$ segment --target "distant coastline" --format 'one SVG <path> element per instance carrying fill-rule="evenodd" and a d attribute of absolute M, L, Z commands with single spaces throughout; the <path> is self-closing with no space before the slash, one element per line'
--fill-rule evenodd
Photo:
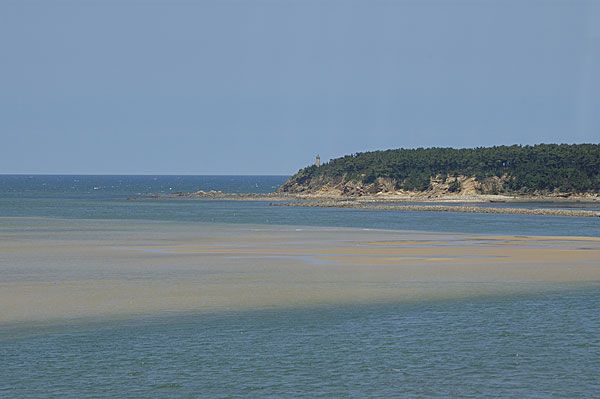
<path fill-rule="evenodd" d="M 472 195 L 468 196 L 450 195 L 429 196 L 422 193 L 400 194 L 385 194 L 354 196 L 326 195 L 321 193 L 315 194 L 297 194 L 277 192 L 264 194 L 252 193 L 226 193 L 219 191 L 198 191 L 196 192 L 181 192 L 169 194 L 159 194 L 140 198 L 148 200 L 203 200 L 254 201 L 269 202 L 271 206 L 345 208 L 372 210 L 403 211 L 419 211 L 477 213 L 510 214 L 585 217 L 600 217 L 600 211 L 579 209 L 529 208 L 518 207 L 517 204 L 540 203 L 555 204 L 558 208 L 562 204 L 590 203 L 595 204 L 600 203 L 600 195 L 583 195 L 558 196 L 540 195 L 515 196 L 501 195 Z M 509 207 L 501 207 L 481 206 L 493 203 L 505 203 L 513 205 Z"/>
<path fill-rule="evenodd" d="M 532 146 L 504 146 L 460 149 L 448 148 L 423 148 L 365 152 L 341 157 L 322 164 L 317 154 L 314 165 L 303 168 L 270 193 L 234 193 L 213 190 L 150 195 L 143 199 L 225 200 L 236 201 L 265 201 L 277 206 L 347 208 L 379 210 L 454 212 L 592 217 L 600 217 L 600 211 L 595 210 L 561 208 L 561 204 L 588 203 L 600 203 L 600 144 L 540 144 Z M 532 202 L 557 204 L 554 208 L 547 207 L 515 206 Z M 507 203 L 507 206 L 489 206 L 493 203 Z"/>
<path fill-rule="evenodd" d="M 359 153 L 349 155 L 321 164 L 319 157 L 313 165 L 300 170 L 283 184 L 277 191 L 281 193 L 305 194 L 332 197 L 349 197 L 378 196 L 407 197 L 414 201 L 426 196 L 427 200 L 441 198 L 447 199 L 457 197 L 462 200 L 484 201 L 490 199 L 511 200 L 515 198 L 555 199 L 564 198 L 598 198 L 600 194 L 600 144 L 540 144 L 532 146 L 504 146 L 454 149 L 450 148 L 434 148 L 400 149 Z"/>

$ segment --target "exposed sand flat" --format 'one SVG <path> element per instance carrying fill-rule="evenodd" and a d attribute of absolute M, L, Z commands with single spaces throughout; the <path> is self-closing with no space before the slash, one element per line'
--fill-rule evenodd
<path fill-rule="evenodd" d="M 546 289 L 561 283 L 585 283 L 600 284 L 600 239 L 596 237 L 527 237 L 380 231 L 353 229 L 277 227 L 273 226 L 228 226 L 122 221 L 59 220 L 26 218 L 0 218 L 0 322 L 60 320 L 79 317 L 114 316 L 185 310 L 204 311 L 361 302 L 416 300 L 494 294 L 507 294 Z"/>

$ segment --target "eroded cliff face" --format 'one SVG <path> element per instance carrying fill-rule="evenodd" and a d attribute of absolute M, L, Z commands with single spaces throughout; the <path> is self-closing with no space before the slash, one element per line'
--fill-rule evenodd
<path fill-rule="evenodd" d="M 469 196 L 481 194 L 498 194 L 504 192 L 506 183 L 510 179 L 506 176 L 500 177 L 490 177 L 480 181 L 473 177 L 468 176 L 446 177 L 437 176 L 430 178 L 428 189 L 421 191 L 409 191 L 401 188 L 403 183 L 390 178 L 379 177 L 373 183 L 367 183 L 342 176 L 330 178 L 323 175 L 313 176 L 299 173 L 291 178 L 280 187 L 276 192 L 308 195 L 333 197 L 342 196 L 356 196 L 386 194 L 406 194 L 436 196 L 442 196 L 450 194 L 461 196 Z"/>

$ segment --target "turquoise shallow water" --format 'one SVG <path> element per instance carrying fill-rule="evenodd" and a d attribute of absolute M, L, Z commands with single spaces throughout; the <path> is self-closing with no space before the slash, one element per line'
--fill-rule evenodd
<path fill-rule="evenodd" d="M 388 398 L 392 397 L 531 398 L 594 398 L 600 390 L 600 286 L 596 281 L 585 287 L 561 287 L 531 295 L 411 303 L 268 310 L 204 315 L 186 314 L 55 326 L 48 328 L 22 326 L 18 332 L 0 327 L 0 398 L 110 398 L 187 397 L 191 398 L 270 397 L 319 397 Z M 81 219 L 157 220 L 205 223 L 308 225 L 498 234 L 565 235 L 600 236 L 600 223 L 597 219 L 542 216 L 461 214 L 426 212 L 376 212 L 364 210 L 272 207 L 262 202 L 196 201 L 130 201 L 127 197 L 159 192 L 205 190 L 269 192 L 286 177 L 0 176 L 0 217 L 15 216 Z"/>
<path fill-rule="evenodd" d="M 114 397 L 143 398 L 151 397 L 226 398 L 239 396 L 258 398 L 300 397 L 309 398 L 325 397 L 382 398 L 398 397 L 523 398 L 593 398 L 600 392 L 600 288 L 566 290 L 529 296 L 399 304 L 388 304 L 204 315 L 189 315 L 121 322 L 0 342 L 0 397 L 45 398 Z"/>

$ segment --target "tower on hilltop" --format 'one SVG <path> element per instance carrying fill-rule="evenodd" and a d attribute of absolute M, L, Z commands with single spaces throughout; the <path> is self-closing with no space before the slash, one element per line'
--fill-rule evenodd
<path fill-rule="evenodd" d="M 317 153 L 315 161 L 315 166 L 319 167 L 321 164 L 321 160 L 319 155 Z"/>

